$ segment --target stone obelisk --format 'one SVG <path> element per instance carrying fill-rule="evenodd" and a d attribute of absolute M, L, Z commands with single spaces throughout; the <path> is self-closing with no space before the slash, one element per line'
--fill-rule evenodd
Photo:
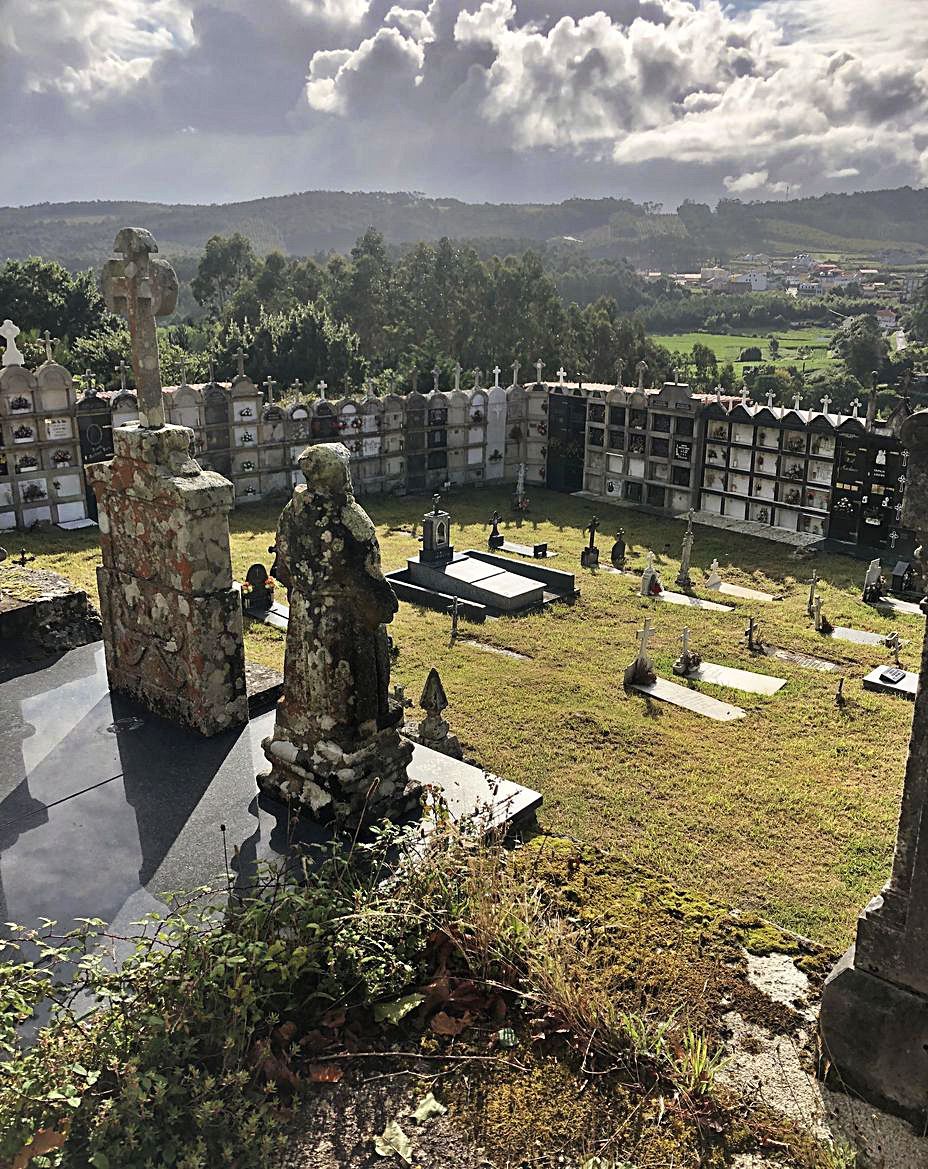
<path fill-rule="evenodd" d="M 113 428 L 114 458 L 86 467 L 97 498 L 103 563 L 98 575 L 107 669 L 111 690 L 128 693 L 156 713 L 211 735 L 247 721 L 241 605 L 232 580 L 228 518 L 233 502 L 233 486 L 219 474 L 203 470 L 189 454 L 193 433 L 189 428 L 165 424 L 155 317 L 171 314 L 176 304 L 177 278 L 170 264 L 156 255 L 158 248 L 149 231 L 124 227 L 115 238 L 115 256 L 103 268 L 103 289 L 108 308 L 128 319 L 139 407 L 139 422 Z"/>

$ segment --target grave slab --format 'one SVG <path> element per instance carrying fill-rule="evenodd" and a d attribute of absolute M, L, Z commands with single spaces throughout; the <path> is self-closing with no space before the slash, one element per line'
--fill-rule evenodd
<path fill-rule="evenodd" d="M 876 610 L 887 613 L 901 613 L 920 617 L 924 615 L 918 603 L 901 599 L 896 597 L 885 596 L 873 605 Z"/>
<path fill-rule="evenodd" d="M 780 690 L 786 683 L 785 679 L 738 669 L 708 662 L 704 662 L 694 671 L 685 676 L 687 680 L 715 684 L 752 693 L 771 695 Z"/>
<path fill-rule="evenodd" d="M 849 641 L 857 644 L 884 645 L 885 641 L 884 635 L 856 629 L 849 627 L 834 626 L 830 633 L 823 635 L 831 638 Z"/>
<path fill-rule="evenodd" d="M 767 656 L 783 661 L 798 665 L 804 668 L 816 670 L 822 672 L 832 672 L 838 669 L 838 664 L 818 657 L 770 646 L 764 646 L 763 653 Z"/>
<path fill-rule="evenodd" d="M 756 601 L 763 603 L 769 603 L 777 600 L 774 596 L 768 593 L 754 589 L 731 584 L 723 582 L 718 589 L 713 591 L 741 599 Z"/>
<path fill-rule="evenodd" d="M 706 600 L 686 594 L 665 590 L 656 596 L 658 600 L 668 603 L 706 610 L 730 613 L 734 611 L 733 607 Z"/>
<path fill-rule="evenodd" d="M 528 545 L 506 540 L 499 546 L 498 550 L 530 559 L 548 559 L 555 558 L 558 554 L 557 552 L 549 551 L 546 544 Z"/>
<path fill-rule="evenodd" d="M 135 906 L 161 900 L 165 891 L 226 884 L 221 825 L 225 823 L 228 851 L 239 848 L 238 874 L 246 878 L 256 863 L 287 854 L 293 830 L 285 805 L 259 796 L 254 776 L 267 766 L 260 742 L 273 731 L 274 711 L 210 738 L 164 720 L 128 698 L 108 693 L 102 642 L 70 651 L 0 684 L 0 707 L 5 713 L 0 730 L 0 920 L 34 926 L 43 914 L 69 929 L 76 917 L 100 917 L 105 921 L 136 920 Z M 542 801 L 539 794 L 415 744 L 409 775 L 446 788 L 453 814 L 477 813 L 491 801 L 495 823 L 530 813 Z M 325 842 L 328 830 L 304 817 L 297 825 L 298 842 Z"/>
<path fill-rule="evenodd" d="M 881 676 L 886 667 L 878 667 L 866 674 L 863 680 L 863 686 L 866 690 L 882 693 L 898 695 L 914 701 L 916 693 L 918 680 L 918 673 L 906 671 L 904 678 L 895 684 L 885 680 Z"/>
<path fill-rule="evenodd" d="M 458 637 L 457 644 L 466 645 L 481 651 L 520 660 L 531 660 L 530 656 L 507 648 L 495 646 L 475 639 Z"/>
<path fill-rule="evenodd" d="M 655 682 L 646 685 L 634 684 L 629 688 L 648 697 L 672 704 L 716 721 L 726 722 L 735 721 L 744 717 L 746 713 L 743 709 L 715 699 L 709 696 L 668 681 L 659 677 Z"/>

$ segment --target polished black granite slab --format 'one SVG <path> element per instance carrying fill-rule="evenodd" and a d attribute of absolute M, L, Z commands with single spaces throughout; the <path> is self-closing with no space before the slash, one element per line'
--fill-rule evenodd
<path fill-rule="evenodd" d="M 165 892 L 226 882 L 222 824 L 226 828 L 226 851 L 240 850 L 232 878 L 248 873 L 258 860 L 284 856 L 293 842 L 325 841 L 328 830 L 308 820 L 290 821 L 285 806 L 258 796 L 254 777 L 267 766 L 259 743 L 273 730 L 273 710 L 254 719 L 245 727 L 208 739 L 162 719 L 108 691 L 102 644 L 98 642 L 45 661 L 24 663 L 23 673 L 0 683 L 0 920 L 34 926 L 43 915 L 69 927 L 77 917 L 97 917 L 124 928 L 161 903 Z M 493 804 L 497 823 L 530 814 L 542 801 L 536 793 L 416 746 L 411 773 L 446 786 L 452 814 L 464 814 L 485 803 Z"/>

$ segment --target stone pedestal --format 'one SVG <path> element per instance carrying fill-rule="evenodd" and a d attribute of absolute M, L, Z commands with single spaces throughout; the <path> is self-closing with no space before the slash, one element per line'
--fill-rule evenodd
<path fill-rule="evenodd" d="M 115 458 L 86 468 L 98 503 L 103 563 L 98 575 L 109 688 L 129 694 L 155 712 L 209 736 L 248 721 L 241 606 L 232 581 L 228 520 L 233 501 L 233 486 L 219 474 L 203 471 L 188 454 L 193 431 L 176 425 L 144 430 L 137 423 L 113 429 Z"/>

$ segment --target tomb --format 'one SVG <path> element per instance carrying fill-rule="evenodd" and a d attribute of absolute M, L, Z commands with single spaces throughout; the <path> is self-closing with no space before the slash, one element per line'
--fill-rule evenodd
<path fill-rule="evenodd" d="M 898 695 L 914 701 L 917 689 L 918 673 L 904 670 L 899 667 L 891 666 L 887 667 L 883 666 L 872 670 L 863 678 L 863 688 L 871 691 L 881 693 Z"/>
<path fill-rule="evenodd" d="M 471 549 L 463 552 L 456 551 L 451 543 L 451 518 L 448 512 L 439 508 L 440 497 L 435 495 L 432 510 L 423 517 L 422 550 L 407 561 L 407 567 L 387 574 L 387 578 L 401 599 L 448 611 L 455 596 L 460 602 L 459 615 L 478 621 L 488 616 L 510 615 L 539 609 L 557 600 L 571 599 L 578 594 L 573 574 L 532 564 L 518 565 L 500 555 Z"/>
<path fill-rule="evenodd" d="M 643 627 L 639 632 L 639 647 L 635 659 L 626 669 L 623 676 L 624 687 L 648 697 L 677 706 L 716 721 L 729 722 L 745 717 L 746 712 L 742 709 L 658 677 L 650 653 L 650 643 L 653 636 L 653 631 L 650 618 L 645 618 Z M 685 664 L 692 664 L 693 657 L 686 642 L 684 648 Z"/>

